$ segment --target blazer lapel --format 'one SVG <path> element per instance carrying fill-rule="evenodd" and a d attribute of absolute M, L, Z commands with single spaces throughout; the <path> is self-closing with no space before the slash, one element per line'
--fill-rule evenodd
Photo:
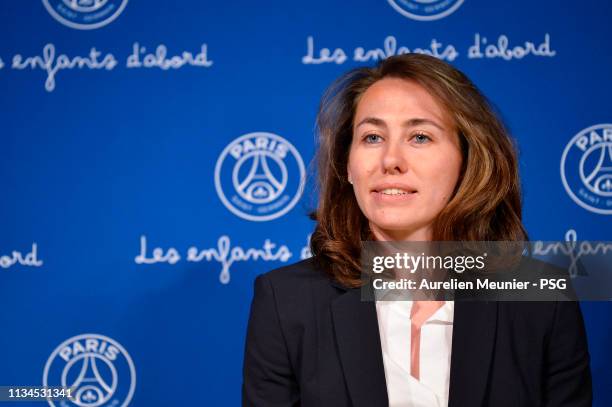
<path fill-rule="evenodd" d="M 375 305 L 373 301 L 361 301 L 361 289 L 343 289 L 347 291 L 334 300 L 331 307 L 332 317 L 341 363 L 350 397 L 355 407 L 367 407 L 388 406 L 388 400 L 378 325 Z"/>
<path fill-rule="evenodd" d="M 484 404 L 485 392 L 490 371 L 497 321 L 497 302 L 458 301 L 455 302 L 450 373 L 449 407 L 480 406 Z"/>

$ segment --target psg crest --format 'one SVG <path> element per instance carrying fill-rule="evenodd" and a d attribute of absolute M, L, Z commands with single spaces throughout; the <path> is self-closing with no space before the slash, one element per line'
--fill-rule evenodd
<path fill-rule="evenodd" d="M 564 150 L 561 160 L 561 178 L 566 191 L 575 203 L 592 212 L 600 214 L 612 214 L 612 124 L 599 124 L 587 128 L 581 131 L 572 138 Z"/>
<path fill-rule="evenodd" d="M 215 188 L 220 199 L 230 212 L 244 219 L 254 221 L 267 221 L 280 217 L 289 211 L 299 200 L 303 192 L 305 179 L 305 167 L 302 159 L 296 148 L 285 139 L 273 133 L 257 132 L 244 135 L 231 142 L 222 152 L 217 161 L 215 169 Z"/>
<path fill-rule="evenodd" d="M 69 27 L 77 29 L 86 30 L 99 28 L 108 24 L 119 16 L 127 4 L 128 0 L 42 0 L 44 5 L 50 14 L 59 22 Z"/>
<path fill-rule="evenodd" d="M 47 400 L 52 407 L 126 407 L 133 397 L 136 381 L 136 375 L 134 365 L 130 356 L 124 348 L 116 341 L 106 336 L 95 334 L 83 334 L 70 338 L 62 343 L 53 351 L 44 368 L 43 381 L 43 386 L 61 386 L 73 388 L 72 398 L 64 400 Z"/>
<path fill-rule="evenodd" d="M 389 4 L 398 12 L 406 17 L 414 20 L 427 21 L 440 19 L 449 15 L 459 8 L 463 2 L 463 0 L 388 0 Z"/>

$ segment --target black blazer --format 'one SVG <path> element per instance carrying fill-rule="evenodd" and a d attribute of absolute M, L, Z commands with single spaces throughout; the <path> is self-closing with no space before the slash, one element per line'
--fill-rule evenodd
<path fill-rule="evenodd" d="M 244 406 L 266 406 L 369 407 L 388 406 L 388 400 L 375 303 L 361 301 L 360 289 L 350 289 L 332 281 L 311 258 L 304 261 L 263 274 L 256 279 L 245 347 L 242 394 Z M 477 302 L 457 301 L 455 305 L 450 374 L 449 407 L 491 406 L 591 406 L 592 388 L 586 337 L 580 308 L 576 302 Z"/>

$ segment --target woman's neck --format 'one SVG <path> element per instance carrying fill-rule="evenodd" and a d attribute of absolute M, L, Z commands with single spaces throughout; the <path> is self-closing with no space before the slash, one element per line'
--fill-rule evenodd
<path fill-rule="evenodd" d="M 377 241 L 432 241 L 432 231 L 430 226 L 426 226 L 422 228 L 411 230 L 386 230 L 378 228 L 374 225 L 370 224 L 370 229 Z"/>

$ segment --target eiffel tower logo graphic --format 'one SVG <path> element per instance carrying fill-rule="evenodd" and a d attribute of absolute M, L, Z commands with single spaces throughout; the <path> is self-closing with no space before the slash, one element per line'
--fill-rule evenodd
<path fill-rule="evenodd" d="M 62 385 L 77 388 L 73 401 L 77 405 L 83 407 L 97 407 L 107 402 L 113 395 L 117 387 L 117 372 L 112 363 L 106 361 L 100 355 L 92 354 L 85 354 L 72 360 L 66 365 L 62 374 Z M 82 361 L 79 373 L 73 383 L 68 383 L 68 374 L 70 370 L 75 368 L 78 361 Z M 110 371 L 110 378 L 104 378 L 99 369 L 97 364 L 98 359 L 105 363 Z"/>
<path fill-rule="evenodd" d="M 236 164 L 233 171 L 233 183 L 238 194 L 251 203 L 262 204 L 274 201 L 278 196 L 282 194 L 287 184 L 288 176 L 286 165 L 278 158 L 268 152 L 257 151 L 246 155 L 239 160 Z M 241 167 L 249 161 L 251 161 L 251 166 L 246 176 L 243 180 L 239 180 L 239 172 Z M 275 176 L 268 163 L 269 158 L 280 168 L 280 180 Z"/>
<path fill-rule="evenodd" d="M 587 188 L 598 195 L 606 197 L 612 196 L 612 142 L 605 142 L 594 145 L 584 153 L 581 159 L 579 168 L 581 180 Z M 587 159 L 591 162 L 595 161 L 595 165 L 587 172 L 585 166 Z"/>

